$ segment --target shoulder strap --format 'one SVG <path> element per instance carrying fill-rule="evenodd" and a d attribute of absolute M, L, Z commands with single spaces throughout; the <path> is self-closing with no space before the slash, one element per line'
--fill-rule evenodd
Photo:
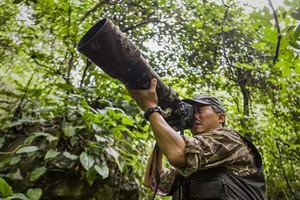
<path fill-rule="evenodd" d="M 241 135 L 239 132 L 235 131 L 234 132 L 236 133 L 249 145 L 254 152 L 256 163 L 257 167 L 260 169 L 262 166 L 262 158 L 256 146 L 247 138 Z"/>

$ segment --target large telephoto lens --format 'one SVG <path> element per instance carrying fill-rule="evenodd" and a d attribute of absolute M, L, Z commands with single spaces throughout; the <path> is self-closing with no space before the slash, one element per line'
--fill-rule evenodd
<path fill-rule="evenodd" d="M 147 60 L 143 57 L 142 53 L 125 35 L 121 30 L 108 19 L 103 19 L 99 21 L 87 31 L 80 41 L 77 46 L 77 50 L 88 58 L 110 76 L 119 80 L 129 87 L 137 89 L 148 89 L 152 78 L 158 79 L 157 86 L 158 104 L 166 113 L 171 112 L 167 115 L 166 120 L 169 121 L 177 114 L 171 113 L 177 111 L 177 106 L 180 100 L 176 91 L 168 85 L 164 84 L 162 80 L 149 64 Z"/>

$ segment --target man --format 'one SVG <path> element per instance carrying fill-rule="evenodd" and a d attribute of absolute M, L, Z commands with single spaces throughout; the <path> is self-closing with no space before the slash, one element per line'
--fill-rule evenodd
<path fill-rule="evenodd" d="M 155 137 L 161 153 L 154 151 L 151 156 L 147 166 L 144 185 L 158 191 L 158 194 L 165 195 L 172 195 L 174 190 L 178 189 L 181 184 L 183 190 L 182 199 L 264 199 L 265 182 L 263 173 L 261 156 L 254 145 L 249 141 L 234 131 L 223 127 L 225 123 L 225 107 L 219 99 L 210 95 L 199 95 L 192 99 L 186 99 L 185 102 L 195 106 L 194 124 L 191 131 L 194 137 L 182 136 L 169 126 L 162 116 L 158 104 L 156 89 L 157 79 L 152 79 L 149 90 L 140 90 L 128 89 L 132 97 L 145 113 L 145 117 L 149 120 Z M 169 169 L 163 167 L 162 154 L 165 156 L 172 167 Z M 155 172 L 155 167 L 152 166 L 158 166 L 159 176 Z M 178 174 L 182 175 L 178 187 Z M 160 186 L 155 186 L 158 181 Z"/>

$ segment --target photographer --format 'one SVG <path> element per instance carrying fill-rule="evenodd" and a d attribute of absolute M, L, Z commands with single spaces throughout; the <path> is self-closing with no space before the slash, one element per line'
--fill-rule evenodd
<path fill-rule="evenodd" d="M 225 121 L 225 107 L 219 99 L 210 95 L 199 95 L 191 100 L 183 100 L 195 107 L 194 124 L 191 131 L 194 137 L 182 136 L 172 129 L 162 116 L 161 111 L 157 106 L 158 103 L 156 91 L 157 80 L 152 78 L 149 90 L 144 90 L 128 89 L 132 97 L 145 113 L 146 117 L 150 122 L 159 150 L 155 150 L 150 157 L 146 171 L 144 185 L 152 189 L 161 195 L 173 195 L 174 198 L 185 199 L 264 199 L 265 182 L 263 173 L 261 156 L 254 145 L 235 131 L 224 127 Z M 172 167 L 168 169 L 163 166 L 163 155 L 165 156 Z M 159 173 L 155 172 L 157 167 Z"/>

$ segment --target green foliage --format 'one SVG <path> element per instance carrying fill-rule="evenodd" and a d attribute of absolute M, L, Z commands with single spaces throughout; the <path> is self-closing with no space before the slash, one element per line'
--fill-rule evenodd
<path fill-rule="evenodd" d="M 269 7 L 253 10 L 249 15 L 233 1 L 228 1 L 228 6 L 214 1 L 177 1 L 165 0 L 143 1 L 139 0 L 125 1 L 101 1 L 21 0 L 9 1 L 5 0 L 0 3 L 0 56 L 2 65 L 0 69 L 0 194 L 7 199 L 44 199 L 48 198 L 93 199 L 148 199 L 152 194 L 141 185 L 146 163 L 154 141 L 148 126 L 141 113 L 119 81 L 110 77 L 76 51 L 76 44 L 85 32 L 97 21 L 102 18 L 109 18 L 144 52 L 155 71 L 184 98 L 192 96 L 197 93 L 210 93 L 222 97 L 228 109 L 227 123 L 254 141 L 263 155 L 267 185 L 268 199 L 299 199 L 299 163 L 300 79 L 300 61 L 299 57 L 300 19 L 299 0 L 285 0 L 286 7 L 277 7 L 278 25 L 274 19 L 274 12 Z M 146 44 L 157 44 L 152 47 Z"/>
<path fill-rule="evenodd" d="M 5 197 L 11 195 L 13 191 L 12 190 L 11 186 L 9 186 L 7 182 L 2 178 L 0 176 L 0 192 L 3 197 Z"/>

